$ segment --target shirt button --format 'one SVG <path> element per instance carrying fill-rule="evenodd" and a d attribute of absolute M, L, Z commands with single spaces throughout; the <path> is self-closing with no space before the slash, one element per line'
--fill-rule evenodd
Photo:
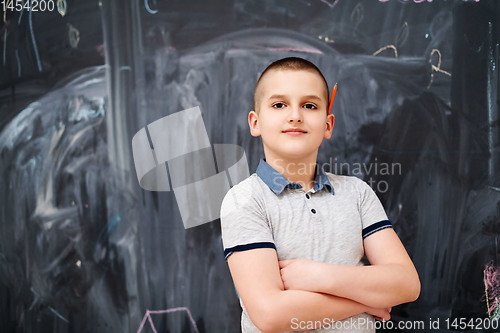
<path fill-rule="evenodd" d="M 316 210 L 315 209 L 311 209 L 311 211 L 314 215 L 316 212 Z"/>
<path fill-rule="evenodd" d="M 310 199 L 310 198 L 309 194 L 306 194 L 306 198 L 309 199 Z"/>

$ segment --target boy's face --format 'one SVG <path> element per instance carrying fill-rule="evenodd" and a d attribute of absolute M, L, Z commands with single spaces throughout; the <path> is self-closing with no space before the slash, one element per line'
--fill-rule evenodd
<path fill-rule="evenodd" d="M 290 160 L 299 160 L 314 156 L 314 161 L 323 138 L 330 139 L 334 122 L 334 115 L 327 115 L 327 104 L 328 92 L 320 75 L 312 71 L 296 70 L 271 70 L 262 78 L 256 91 L 257 112 L 251 111 L 248 119 L 252 136 L 262 136 L 266 158 Z"/>

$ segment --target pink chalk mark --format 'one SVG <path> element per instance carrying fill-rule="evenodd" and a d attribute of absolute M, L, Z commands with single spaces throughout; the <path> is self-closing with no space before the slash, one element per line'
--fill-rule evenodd
<path fill-rule="evenodd" d="M 499 305 L 497 299 L 500 295 L 500 267 L 493 266 L 493 263 L 488 263 L 484 271 L 484 280 L 487 306 L 488 308 L 488 314 L 491 315 Z"/>
<path fill-rule="evenodd" d="M 323 54 L 324 53 L 318 50 L 310 49 L 292 48 L 269 48 L 270 50 L 279 51 L 293 51 L 309 53 Z"/>
<path fill-rule="evenodd" d="M 96 45 L 96 50 L 102 58 L 103 57 L 105 56 L 105 51 L 104 46 L 105 45 L 101 44 L 97 46 Z"/>
<path fill-rule="evenodd" d="M 336 0 L 332 3 L 331 3 L 327 0 L 322 0 L 320 1 L 326 4 L 331 8 L 333 8 L 339 1 L 340 0 Z"/>
<path fill-rule="evenodd" d="M 157 331 L 153 323 L 151 316 L 148 314 L 148 320 L 149 322 L 151 327 L 155 333 L 157 332 Z"/>
<path fill-rule="evenodd" d="M 176 308 L 172 308 L 164 310 L 146 310 L 145 316 L 144 316 L 140 326 L 137 332 L 140 333 L 144 327 L 146 320 L 148 320 L 153 331 L 153 332 L 157 333 L 157 331 L 153 323 L 151 316 L 151 314 L 163 314 L 180 311 L 186 311 L 190 320 L 191 323 L 196 333 L 199 333 L 195 322 L 190 311 L 187 307 L 178 307 Z"/>

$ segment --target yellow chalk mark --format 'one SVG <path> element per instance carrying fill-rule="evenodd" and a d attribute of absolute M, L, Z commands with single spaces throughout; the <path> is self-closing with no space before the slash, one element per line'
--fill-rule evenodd
<path fill-rule="evenodd" d="M 6 15 L 7 9 L 13 0 L 8 0 L 5 7 L 6 10 L 4 11 L 4 15 L 3 19 L 4 23 L 7 23 L 6 19 Z"/>
<path fill-rule="evenodd" d="M 57 7 L 58 11 L 62 17 L 64 17 L 67 11 L 67 5 L 66 0 L 57 0 Z"/>
<path fill-rule="evenodd" d="M 373 56 L 375 56 L 384 51 L 384 50 L 391 49 L 394 51 L 395 58 L 398 58 L 398 54 L 397 49 L 394 45 L 388 45 L 378 50 L 374 53 L 373 52 Z"/>
<path fill-rule="evenodd" d="M 431 52 L 431 59 L 430 57 L 431 66 L 432 70 L 436 72 L 442 73 L 451 77 L 452 76 L 451 73 L 448 72 L 440 68 L 441 64 L 441 52 L 437 49 L 433 49 Z M 437 66 L 433 64 L 432 63 L 432 59 L 434 54 L 436 54 L 437 52 L 438 58 L 438 62 Z M 434 80 L 434 73 L 431 73 L 431 79 L 427 87 L 428 90 L 432 85 Z"/>
<path fill-rule="evenodd" d="M 437 49 L 433 49 L 431 53 L 431 59 L 434 53 L 437 53 L 439 58 L 438 59 L 438 66 L 432 65 L 432 69 L 438 72 L 440 72 L 449 76 L 451 76 L 451 73 L 448 72 L 443 70 L 440 68 L 441 64 L 441 54 L 439 50 Z"/>
<path fill-rule="evenodd" d="M 491 319 L 491 313 L 489 305 L 488 288 L 487 289 L 486 272 L 486 268 L 483 272 L 483 277 L 485 288 L 485 294 L 487 309 L 488 310 L 487 312 L 490 319 Z"/>

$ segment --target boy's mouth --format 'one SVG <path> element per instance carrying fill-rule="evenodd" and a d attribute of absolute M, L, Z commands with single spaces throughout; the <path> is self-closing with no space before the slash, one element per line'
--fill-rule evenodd
<path fill-rule="evenodd" d="M 307 133 L 308 132 L 299 128 L 290 128 L 283 131 L 282 132 L 287 134 L 294 135 L 299 135 Z"/>

